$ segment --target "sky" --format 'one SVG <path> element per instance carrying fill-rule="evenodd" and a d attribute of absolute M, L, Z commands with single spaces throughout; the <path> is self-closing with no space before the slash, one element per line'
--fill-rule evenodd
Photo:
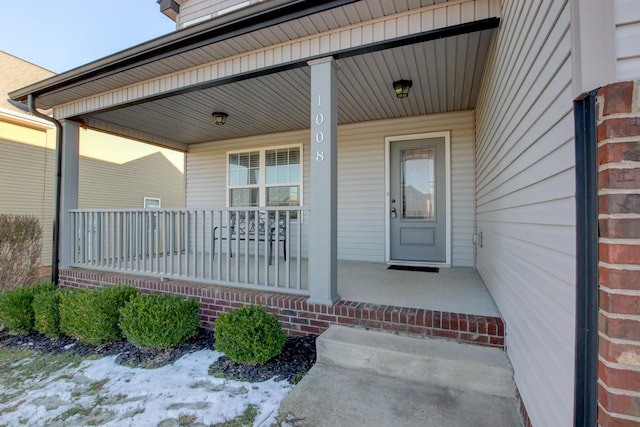
<path fill-rule="evenodd" d="M 175 31 L 175 23 L 161 12 L 156 0 L 63 0 L 59 1 L 45 0 L 14 0 L 6 3 L 2 11 L 2 23 L 0 27 L 0 50 L 56 73 L 64 72 L 168 33 Z"/>

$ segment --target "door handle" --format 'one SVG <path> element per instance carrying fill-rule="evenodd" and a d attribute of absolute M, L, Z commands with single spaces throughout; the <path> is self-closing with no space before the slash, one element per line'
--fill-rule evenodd
<path fill-rule="evenodd" d="M 391 218 L 397 218 L 397 212 L 395 207 L 392 207 L 391 210 Z"/>

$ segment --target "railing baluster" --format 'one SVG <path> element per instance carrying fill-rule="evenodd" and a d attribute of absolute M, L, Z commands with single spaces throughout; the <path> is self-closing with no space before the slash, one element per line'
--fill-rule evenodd
<path fill-rule="evenodd" d="M 274 260 L 275 266 L 275 286 L 278 287 L 280 286 L 280 278 L 279 271 L 280 273 L 279 264 L 280 266 L 279 257 L 279 240 L 280 226 L 279 222 L 280 216 L 280 211 L 275 211 L 275 220 L 274 227 L 273 236 L 269 236 L 272 240 L 270 244 L 270 248 L 271 252 L 269 261 Z M 275 242 L 275 254 L 273 251 L 273 245 Z M 269 230 L 270 235 L 272 230 Z M 268 220 L 265 222 L 268 224 Z M 269 212 L 269 217 L 271 214 Z"/>
<path fill-rule="evenodd" d="M 296 253 L 297 251 L 296 262 L 297 266 L 296 277 L 297 282 L 296 287 L 298 290 L 302 289 L 302 254 L 301 250 L 302 246 L 302 224 L 303 212 L 298 210 L 297 220 Z"/>
<path fill-rule="evenodd" d="M 287 210 L 285 220 L 285 239 L 283 243 L 284 247 L 284 252 L 285 254 L 289 253 L 289 257 L 285 255 L 285 269 L 286 267 L 285 276 L 285 287 L 290 290 L 291 286 L 290 279 L 291 279 L 290 264 L 290 260 L 291 256 L 290 252 L 286 246 L 290 241 L 290 227 L 291 211 Z"/>
<path fill-rule="evenodd" d="M 227 282 L 231 282 L 231 239 L 232 235 L 231 222 L 231 215 L 233 215 L 233 211 L 227 211 L 227 255 L 226 259 L 227 267 Z M 235 225 L 237 226 L 237 222 Z"/>
<path fill-rule="evenodd" d="M 189 214 L 192 216 L 191 224 L 189 228 L 190 236 L 192 240 L 192 244 L 193 252 L 192 262 L 191 277 L 196 277 L 197 275 L 197 233 L 198 213 L 196 210 Z"/>
<path fill-rule="evenodd" d="M 208 230 L 210 230 L 210 233 L 208 241 L 209 242 L 208 249 L 209 253 L 208 258 L 208 279 L 212 281 L 213 275 L 213 252 L 215 244 L 214 241 L 214 211 L 208 211 L 210 220 L 210 225 L 203 235 L 203 239 L 205 239 L 205 235 Z"/>
<path fill-rule="evenodd" d="M 83 234 L 83 222 L 84 212 L 74 212 L 73 215 L 76 220 L 74 227 L 74 242 L 73 240 L 74 248 L 74 257 L 77 258 L 76 261 L 77 263 L 84 264 L 85 260 L 84 253 L 84 246 L 85 244 L 82 238 Z"/>
<path fill-rule="evenodd" d="M 238 210 L 236 214 L 235 241 L 235 248 L 233 253 L 235 253 L 234 266 L 234 271 L 235 275 L 232 281 L 238 283 L 239 283 L 239 273 L 240 251 L 240 240 L 243 238 L 242 233 L 246 234 L 247 229 L 246 218 L 245 223 L 244 232 L 242 229 L 242 218 Z"/>
<path fill-rule="evenodd" d="M 205 251 L 206 235 L 205 236 L 206 230 L 205 226 L 206 224 L 206 211 L 203 210 L 201 213 L 201 221 L 200 246 L 201 250 L 199 271 L 198 278 L 205 278 L 205 266 L 206 268 L 205 259 L 206 255 Z"/>
<path fill-rule="evenodd" d="M 170 243 L 169 247 L 170 253 L 170 260 L 169 264 L 170 274 L 174 275 L 175 271 L 174 267 L 175 267 L 175 258 L 176 249 L 175 234 L 176 230 L 175 225 L 175 217 L 176 213 L 172 212 L 170 215 Z"/>
<path fill-rule="evenodd" d="M 168 255 L 167 250 L 167 238 L 168 234 L 167 223 L 167 212 L 168 211 L 164 210 L 159 213 L 158 221 L 161 223 L 161 236 L 160 250 L 162 255 L 162 259 L 161 263 L 162 265 L 160 273 L 165 274 L 167 273 L 167 259 Z"/>
<path fill-rule="evenodd" d="M 106 212 L 107 220 L 107 260 L 106 264 L 109 268 L 113 266 L 114 258 L 114 250 L 113 243 L 114 245 L 113 238 L 114 232 L 113 227 L 114 229 L 113 218 L 113 212 Z"/>
<path fill-rule="evenodd" d="M 179 212 L 177 215 L 177 223 L 178 221 L 177 228 L 178 233 L 177 240 L 178 244 L 177 261 L 178 265 L 177 266 L 177 274 L 182 277 L 183 271 L 183 254 L 185 246 L 184 225 L 184 212 Z"/>
<path fill-rule="evenodd" d="M 219 209 L 218 214 L 218 229 L 219 235 L 217 251 L 218 256 L 217 265 L 217 278 L 222 281 L 222 246 L 223 228 L 222 230 L 223 224 L 223 211 Z"/>
<path fill-rule="evenodd" d="M 129 217 L 128 236 L 129 240 L 128 245 L 128 269 L 132 272 L 134 269 L 135 239 L 134 234 L 135 236 L 135 225 L 134 227 L 135 219 L 135 212 L 129 212 L 128 217 Z"/>
<path fill-rule="evenodd" d="M 259 255 L 259 233 L 256 228 L 256 239 L 254 239 L 254 273 L 255 271 L 254 284 L 256 285 L 260 285 L 260 275 L 259 260 L 260 262 Z M 258 224 L 260 212 L 256 210 L 257 211 L 253 211 L 254 222 Z"/>
<path fill-rule="evenodd" d="M 265 286 L 270 286 L 270 277 L 269 273 L 268 244 L 269 246 L 268 237 L 268 218 L 269 210 L 263 212 L 267 216 L 265 219 L 266 222 L 263 228 L 264 237 L 263 235 L 264 243 L 264 260 L 265 282 Z"/>
<path fill-rule="evenodd" d="M 248 284 L 250 279 L 249 268 L 249 260 L 250 238 L 250 234 L 247 234 L 245 238 L 245 242 L 244 249 L 245 249 L 244 272 L 245 275 L 243 283 Z M 251 219 L 250 216 L 250 211 L 245 211 L 245 217 L 248 225 Z M 245 227 L 248 233 L 249 233 L 248 227 Z"/>
<path fill-rule="evenodd" d="M 153 256 L 153 263 L 152 270 L 154 274 L 160 273 L 160 267 L 159 238 L 160 234 L 159 211 L 155 209 L 151 213 L 152 226 L 152 230 L 153 250 L 152 248 Z"/>
<path fill-rule="evenodd" d="M 122 240 L 121 235 L 121 228 L 122 228 L 120 212 L 114 210 L 114 267 L 119 270 L 121 267 L 120 263 L 121 261 L 121 249 L 120 245 Z"/>

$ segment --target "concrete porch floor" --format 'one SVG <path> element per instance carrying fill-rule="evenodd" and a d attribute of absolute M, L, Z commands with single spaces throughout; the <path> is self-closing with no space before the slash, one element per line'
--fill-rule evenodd
<path fill-rule="evenodd" d="M 338 261 L 338 292 L 342 300 L 382 304 L 413 308 L 420 308 L 448 312 L 500 317 L 499 311 L 478 273 L 473 268 L 463 267 L 440 268 L 438 273 L 394 270 L 389 270 L 387 264 L 349 261 Z"/>

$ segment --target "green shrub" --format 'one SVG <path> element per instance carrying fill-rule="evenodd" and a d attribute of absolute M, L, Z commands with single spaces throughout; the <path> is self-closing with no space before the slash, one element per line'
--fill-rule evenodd
<path fill-rule="evenodd" d="M 286 336 L 282 330 L 276 316 L 267 312 L 262 306 L 249 306 L 227 313 L 223 313 L 218 317 L 214 331 L 215 339 L 215 348 L 236 362 L 252 365 L 261 365 L 281 353 L 286 341 Z"/>
<path fill-rule="evenodd" d="M 137 295 L 128 302 L 120 311 L 120 327 L 126 339 L 139 348 L 167 349 L 181 343 L 196 335 L 199 324 L 198 310 L 199 306 L 197 301 L 183 299 L 169 295 L 151 295 L 147 296 Z"/>
<path fill-rule="evenodd" d="M 103 288 L 96 291 L 80 290 L 65 291 L 61 295 L 59 308 L 60 322 L 60 331 L 66 335 L 77 339 L 82 343 L 94 345 L 99 345 L 116 341 L 122 339 L 122 333 L 119 327 L 119 310 L 133 297 L 140 293 L 135 288 L 119 285 L 113 287 Z"/>
<path fill-rule="evenodd" d="M 39 332 L 47 336 L 55 338 L 60 336 L 59 319 L 59 312 L 60 292 L 57 288 L 46 292 L 40 292 L 34 295 L 32 306 L 34 313 L 34 329 Z"/>
<path fill-rule="evenodd" d="M 26 335 L 32 332 L 34 327 L 34 311 L 32 305 L 34 296 L 39 293 L 52 291 L 56 289 L 56 285 L 49 283 L 45 283 L 39 285 L 28 287 L 19 288 L 3 293 L 0 297 L 0 319 L 5 327 L 17 333 Z"/>

